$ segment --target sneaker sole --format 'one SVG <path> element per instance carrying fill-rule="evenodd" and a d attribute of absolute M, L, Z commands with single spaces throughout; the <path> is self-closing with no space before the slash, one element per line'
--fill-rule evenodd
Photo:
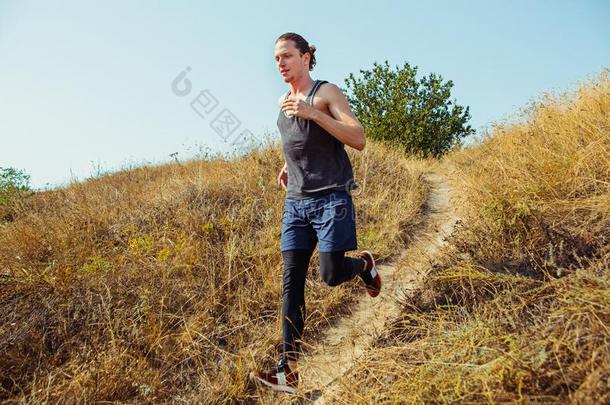
<path fill-rule="evenodd" d="M 367 287 L 366 289 L 369 296 L 374 297 L 378 296 L 380 292 L 382 283 L 381 282 L 381 278 L 375 264 L 375 259 L 373 255 L 370 251 L 366 250 L 365 250 L 361 252 L 367 254 L 370 256 L 373 265 L 371 271 L 375 272 L 376 276 L 378 276 L 380 281 L 380 285 L 379 289 L 376 289 L 372 290 Z M 375 277 L 374 275 L 373 278 Z"/>
<path fill-rule="evenodd" d="M 265 380 L 251 374 L 250 373 L 250 378 L 267 386 L 274 390 L 282 392 L 284 392 L 292 394 L 296 394 L 297 392 L 298 391 L 294 388 L 288 386 L 282 385 L 273 384 Z"/>

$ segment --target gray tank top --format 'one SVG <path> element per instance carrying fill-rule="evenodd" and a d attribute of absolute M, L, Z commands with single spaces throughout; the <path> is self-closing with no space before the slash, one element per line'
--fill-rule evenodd
<path fill-rule="evenodd" d="M 359 186 L 354 182 L 352 166 L 348 156 L 344 148 L 344 144 L 312 120 L 307 120 L 300 117 L 289 117 L 280 109 L 277 124 L 281 135 L 284 153 L 287 165 L 288 179 L 286 198 L 295 199 L 303 199 L 318 196 L 340 190 L 350 192 Z M 313 107 L 313 97 L 320 86 L 328 81 L 315 80 L 313 85 L 305 101 Z M 289 91 L 283 99 L 287 99 Z"/>

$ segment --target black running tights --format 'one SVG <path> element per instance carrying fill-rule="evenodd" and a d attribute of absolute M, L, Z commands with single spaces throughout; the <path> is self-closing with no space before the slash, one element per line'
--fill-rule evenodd
<path fill-rule="evenodd" d="M 301 249 L 282 251 L 284 264 L 283 283 L 282 324 L 283 336 L 283 356 L 289 360 L 297 360 L 300 352 L 300 339 L 304 328 L 305 308 L 304 290 L 307 271 L 313 251 Z M 330 286 L 336 286 L 353 278 L 364 270 L 365 263 L 362 258 L 346 257 L 344 251 L 325 253 L 319 251 L 320 265 L 320 274 L 323 281 Z"/>

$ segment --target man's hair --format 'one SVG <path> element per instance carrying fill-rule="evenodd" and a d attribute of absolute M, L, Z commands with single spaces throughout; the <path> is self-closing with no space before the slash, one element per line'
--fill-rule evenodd
<path fill-rule="evenodd" d="M 310 45 L 301 35 L 291 32 L 287 32 L 278 37 L 278 39 L 274 42 L 276 43 L 282 40 L 292 40 L 299 51 L 301 55 L 309 52 L 310 56 L 309 67 L 310 72 L 312 70 L 316 63 L 315 53 L 316 49 L 315 45 Z"/>

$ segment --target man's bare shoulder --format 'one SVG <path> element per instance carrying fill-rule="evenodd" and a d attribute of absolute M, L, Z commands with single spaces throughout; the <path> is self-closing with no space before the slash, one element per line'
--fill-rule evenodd
<path fill-rule="evenodd" d="M 331 99 L 338 96 L 343 94 L 342 90 L 335 84 L 330 82 L 327 82 L 320 85 L 317 92 L 316 91 L 316 95 L 320 95 L 322 98 L 326 98 Z"/>

